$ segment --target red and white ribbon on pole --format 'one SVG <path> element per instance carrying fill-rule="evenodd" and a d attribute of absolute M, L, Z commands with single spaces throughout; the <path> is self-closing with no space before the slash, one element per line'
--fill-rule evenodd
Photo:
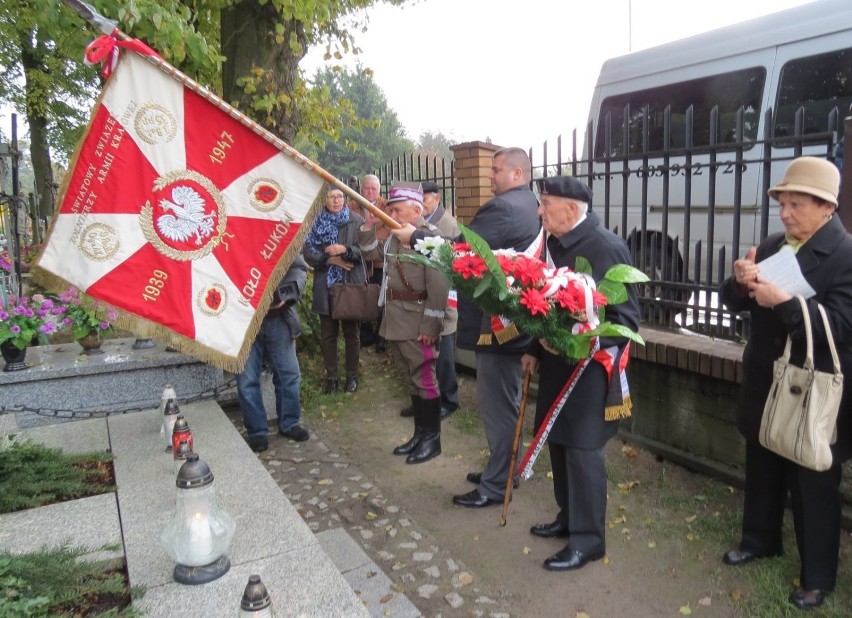
<path fill-rule="evenodd" d="M 108 78 L 117 64 L 119 48 L 130 49 L 142 55 L 154 56 L 162 61 L 161 56 L 140 40 L 131 38 L 124 40 L 119 40 L 118 35 L 120 31 L 116 28 L 112 34 L 99 36 L 87 46 L 84 55 L 84 62 L 90 66 L 103 62 L 101 73 L 104 78 Z"/>
<path fill-rule="evenodd" d="M 551 406 L 540 427 L 518 468 L 518 474 L 525 480 L 530 478 L 533 474 L 533 466 L 559 414 L 562 410 L 568 398 L 571 394 L 583 372 L 599 349 L 599 338 L 594 338 L 587 357 L 578 363 L 571 374 L 554 402 Z"/>

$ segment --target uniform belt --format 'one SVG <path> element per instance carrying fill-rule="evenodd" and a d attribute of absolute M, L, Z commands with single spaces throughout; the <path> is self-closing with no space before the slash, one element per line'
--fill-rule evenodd
<path fill-rule="evenodd" d="M 387 292 L 387 298 L 392 301 L 424 301 L 427 297 L 427 291 L 414 291 L 389 289 Z"/>

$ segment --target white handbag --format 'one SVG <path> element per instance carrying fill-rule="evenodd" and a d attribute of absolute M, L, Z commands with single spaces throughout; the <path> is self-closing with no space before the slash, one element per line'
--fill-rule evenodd
<path fill-rule="evenodd" d="M 803 297 L 797 296 L 803 310 L 807 341 L 806 357 L 802 368 L 790 363 L 791 339 L 788 338 L 783 355 L 774 362 L 773 381 L 765 404 L 760 428 L 759 441 L 766 448 L 805 467 L 819 471 L 828 470 L 832 464 L 831 444 L 836 440 L 836 421 L 843 391 L 843 376 L 827 316 L 821 304 L 817 306 L 823 321 L 834 366 L 834 373 L 816 371 L 813 362 L 813 341 L 809 310 Z"/>

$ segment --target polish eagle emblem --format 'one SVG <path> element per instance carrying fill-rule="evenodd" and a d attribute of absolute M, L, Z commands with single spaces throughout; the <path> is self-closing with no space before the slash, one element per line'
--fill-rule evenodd
<path fill-rule="evenodd" d="M 194 237 L 196 246 L 200 246 L 213 233 L 215 224 L 215 212 L 205 213 L 205 200 L 191 187 L 178 185 L 173 188 L 171 194 L 171 199 L 161 199 L 159 205 L 162 210 L 166 212 L 158 217 L 156 221 L 157 228 L 164 237 L 177 242 L 184 242 Z"/>
<path fill-rule="evenodd" d="M 227 215 L 223 196 L 211 180 L 198 172 L 184 169 L 171 171 L 154 180 L 152 197 L 141 207 L 139 221 L 144 236 L 158 252 L 172 259 L 180 261 L 197 260 L 209 254 L 219 245 L 228 246 L 224 238 L 232 235 L 227 233 Z"/>

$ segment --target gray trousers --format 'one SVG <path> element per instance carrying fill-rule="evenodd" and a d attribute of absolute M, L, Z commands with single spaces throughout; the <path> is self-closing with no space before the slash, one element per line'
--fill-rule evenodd
<path fill-rule="evenodd" d="M 438 382 L 440 390 L 442 407 L 445 407 L 453 411 L 459 408 L 458 385 L 456 374 L 455 359 L 456 332 L 441 337 L 436 369 Z"/>
<path fill-rule="evenodd" d="M 521 353 L 502 354 L 482 352 L 476 352 L 477 380 L 477 397 L 480 416 L 483 422 L 486 438 L 491 454 L 482 473 L 481 482 L 478 488 L 481 494 L 493 500 L 503 500 L 518 414 L 522 382 Z"/>
<path fill-rule="evenodd" d="M 592 553 L 605 550 L 606 513 L 607 501 L 607 482 L 605 466 L 605 445 L 597 449 L 587 450 L 567 447 L 549 442 L 555 497 L 560 510 L 556 520 L 569 528 L 569 548 L 586 553 Z"/>

